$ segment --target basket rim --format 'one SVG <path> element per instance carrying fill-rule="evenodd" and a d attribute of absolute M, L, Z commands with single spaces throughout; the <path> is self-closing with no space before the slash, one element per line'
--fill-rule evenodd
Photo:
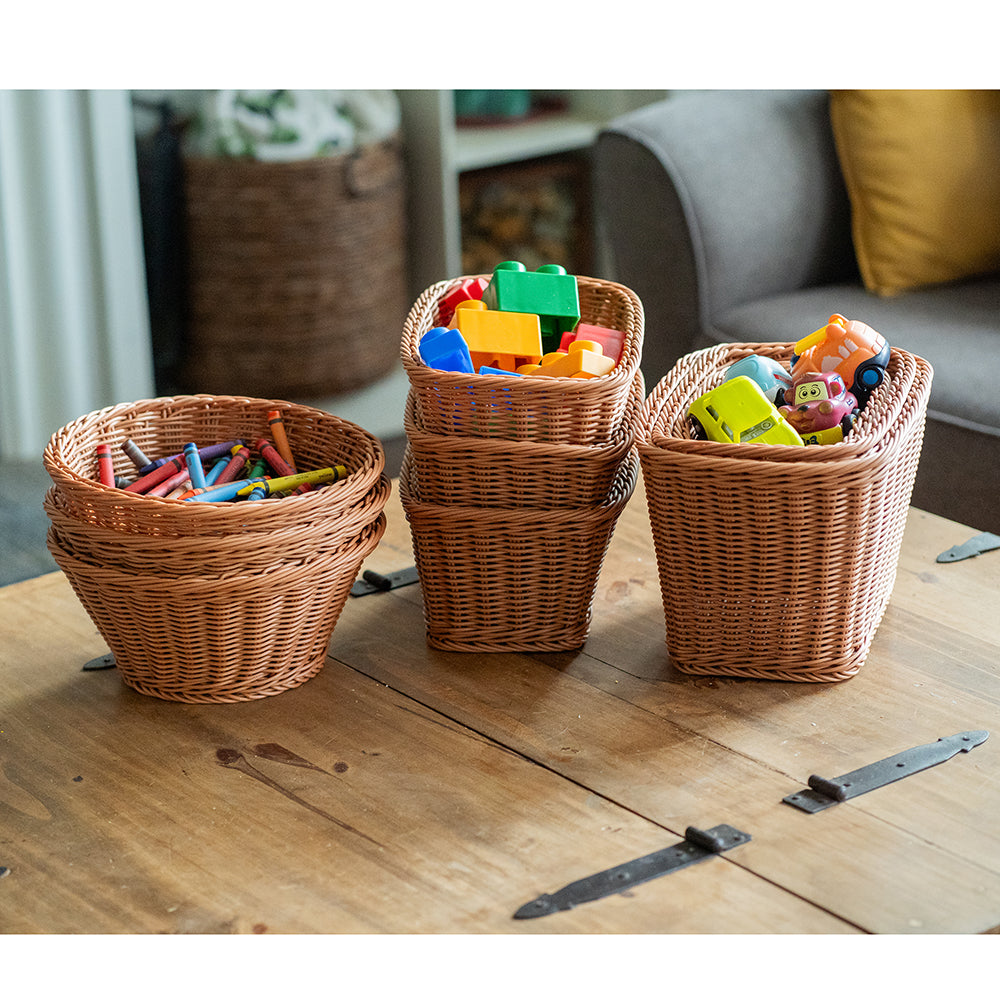
<path fill-rule="evenodd" d="M 625 336 L 620 361 L 610 373 L 590 379 L 579 379 L 564 377 L 534 377 L 460 373 L 431 368 L 421 360 L 418 349 L 420 337 L 432 327 L 424 328 L 424 322 L 432 314 L 436 320 L 440 299 L 467 281 L 479 278 L 491 278 L 491 273 L 463 276 L 433 283 L 418 297 L 407 315 L 400 344 L 400 360 L 412 384 L 447 389 L 523 392 L 527 389 L 557 396 L 567 392 L 580 393 L 581 383 L 593 390 L 616 386 L 631 380 L 639 366 L 642 346 L 644 317 L 642 304 L 635 292 L 618 282 L 575 274 L 578 285 L 611 291 L 623 296 L 630 305 L 634 318 L 628 329 L 621 331 Z"/>
<path fill-rule="evenodd" d="M 925 408 L 934 370 L 924 359 L 899 348 L 891 348 L 890 365 L 899 378 L 893 377 L 876 390 L 889 392 L 888 403 L 876 418 L 866 420 L 863 410 L 852 434 L 856 439 L 823 446 L 796 446 L 769 444 L 743 445 L 701 440 L 674 434 L 663 424 L 677 416 L 669 411 L 671 396 L 681 378 L 696 366 L 728 363 L 748 354 L 769 351 L 776 355 L 790 352 L 795 342 L 748 343 L 721 344 L 685 355 L 660 381 L 648 396 L 637 424 L 637 443 L 644 457 L 652 458 L 671 453 L 679 460 L 716 459 L 734 470 L 741 465 L 750 468 L 766 463 L 780 465 L 785 468 L 813 465 L 826 466 L 848 463 L 854 468 L 865 462 L 879 463 L 887 449 L 906 436 Z"/>
<path fill-rule="evenodd" d="M 357 502 L 383 474 L 385 463 L 384 449 L 379 439 L 359 425 L 314 407 L 285 401 L 242 396 L 192 394 L 167 396 L 115 404 L 84 414 L 54 432 L 45 447 L 42 457 L 43 464 L 53 482 L 79 501 L 138 515 L 156 515 L 165 524 L 183 520 L 187 531 L 214 523 L 218 528 L 229 525 L 277 523 L 276 512 L 282 517 L 293 517 L 313 507 L 316 511 L 333 512 Z M 207 405 L 221 406 L 242 405 L 259 410 L 282 409 L 283 415 L 311 419 L 343 429 L 365 447 L 367 458 L 360 468 L 350 470 L 347 476 L 326 488 L 281 498 L 280 509 L 271 497 L 252 504 L 237 504 L 219 501 L 192 503 L 176 499 L 145 495 L 106 485 L 82 475 L 71 468 L 62 453 L 72 436 L 111 424 L 120 419 L 137 419 L 145 412 L 168 416 L 187 407 L 203 408 Z"/>

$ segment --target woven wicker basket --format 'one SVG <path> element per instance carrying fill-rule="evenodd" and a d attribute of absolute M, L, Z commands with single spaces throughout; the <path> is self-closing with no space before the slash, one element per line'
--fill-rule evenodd
<path fill-rule="evenodd" d="M 411 391 L 403 420 L 408 444 L 410 486 L 413 492 L 429 503 L 500 507 L 581 507 L 604 503 L 621 465 L 634 443 L 635 425 L 645 396 L 641 372 L 633 377 L 632 395 L 622 423 L 607 445 L 580 445 L 435 434 L 423 429 Z"/>
<path fill-rule="evenodd" d="M 421 336 L 440 323 L 441 300 L 469 277 L 463 277 L 430 286 L 414 303 L 404 325 L 400 354 L 423 429 L 432 433 L 584 445 L 603 445 L 613 441 L 625 417 L 635 375 L 639 367 L 643 337 L 643 309 L 635 293 L 620 284 L 578 275 L 577 282 L 582 322 L 618 330 L 625 334 L 621 358 L 612 373 L 593 379 L 476 375 L 442 371 L 427 367 L 418 356 Z"/>
<path fill-rule="evenodd" d="M 247 159 L 188 158 L 184 167 L 190 309 L 185 382 L 209 393 L 310 397 L 347 391 L 371 382 L 395 365 L 399 329 L 407 310 L 404 170 L 400 142 L 394 140 L 365 147 L 353 154 L 274 164 Z"/>
<path fill-rule="evenodd" d="M 428 503 L 415 493 L 405 457 L 399 483 L 401 501 L 411 529 L 415 559 L 422 587 L 428 645 L 454 651 L 554 651 L 576 649 L 585 642 L 590 626 L 592 601 L 606 550 L 617 520 L 633 492 L 640 466 L 634 445 L 618 470 L 613 486 L 602 503 L 587 507 L 537 508 L 510 508 Z"/>
<path fill-rule="evenodd" d="M 317 674 L 324 665 L 330 638 L 364 558 L 375 548 L 385 529 L 383 513 L 357 535 L 336 549 L 304 562 L 277 562 L 251 574 L 237 569 L 228 574 L 201 576 L 125 572 L 110 566 L 96 566 L 78 559 L 54 543 L 50 528 L 49 549 L 109 647 L 125 682 L 140 692 L 167 700 L 191 703 L 228 703 L 263 698 L 296 687 Z"/>
<path fill-rule="evenodd" d="M 828 446 L 730 445 L 695 439 L 686 412 L 691 400 L 719 384 L 728 365 L 753 352 L 789 362 L 793 344 L 733 344 L 696 352 L 682 359 L 648 396 L 640 422 L 638 442 L 665 612 L 667 648 L 678 669 L 687 673 L 814 682 L 842 681 L 854 675 L 864 663 L 893 587 L 901 541 L 920 453 L 932 370 L 927 361 L 893 348 L 886 382 L 875 391 L 847 440 Z"/>
<path fill-rule="evenodd" d="M 59 493 L 64 511 L 74 517 L 118 531 L 146 535 L 198 536 L 270 532 L 312 521 L 325 530 L 348 508 L 363 499 L 382 477 L 386 459 L 380 440 L 358 425 L 310 407 L 279 401 L 240 397 L 202 395 L 169 397 L 115 405 L 81 417 L 55 432 L 44 450 L 43 462 Z M 267 412 L 273 408 L 281 411 L 290 445 L 298 468 L 307 469 L 343 464 L 350 474 L 337 484 L 297 496 L 238 505 L 227 503 L 191 503 L 139 495 L 99 484 L 94 450 L 99 443 L 111 443 L 116 474 L 132 477 L 136 471 L 117 444 L 129 437 L 151 458 L 180 453 L 188 441 L 208 444 L 240 438 L 250 442 L 269 435 Z"/>
<path fill-rule="evenodd" d="M 383 509 L 389 494 L 381 442 L 358 426 L 314 409 L 276 401 L 230 397 L 193 396 L 120 404 L 82 417 L 53 434 L 43 459 L 54 484 L 44 500 L 51 521 L 47 546 L 113 652 L 125 682 L 143 693 L 182 702 L 232 702 L 269 696 L 303 683 L 322 668 L 331 634 L 363 560 L 377 544 L 385 528 Z M 344 481 L 297 496 L 246 503 L 192 503 L 138 495 L 97 483 L 94 454 L 97 443 L 117 444 L 129 436 L 151 458 L 177 453 L 188 440 L 208 444 L 242 437 L 250 442 L 267 435 L 267 411 L 281 409 L 290 445 L 300 469 L 346 464 L 351 471 Z M 127 474 L 125 455 L 117 454 L 116 471 Z"/>

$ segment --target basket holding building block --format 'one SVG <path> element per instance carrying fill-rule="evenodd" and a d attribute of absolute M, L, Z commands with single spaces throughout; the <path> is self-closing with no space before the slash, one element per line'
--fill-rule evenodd
<path fill-rule="evenodd" d="M 618 283 L 582 276 L 576 278 L 579 300 L 580 322 L 621 331 L 624 337 L 620 359 L 611 373 L 587 379 L 485 374 L 466 374 L 429 368 L 420 358 L 419 347 L 422 336 L 442 323 L 442 301 L 457 288 L 474 278 L 464 277 L 431 285 L 415 302 L 405 322 L 399 353 L 424 430 L 434 433 L 583 445 L 606 444 L 613 440 L 626 414 L 634 376 L 639 368 L 643 337 L 643 309 L 636 294 Z"/>
<path fill-rule="evenodd" d="M 718 384 L 729 364 L 753 352 L 789 360 L 793 345 L 735 344 L 708 349 L 683 357 L 650 394 L 640 423 L 638 444 L 663 597 L 668 652 L 678 668 L 687 673 L 813 682 L 838 681 L 852 677 L 863 665 L 892 590 L 909 501 L 919 459 L 932 370 L 925 360 L 893 348 L 886 381 L 874 392 L 850 436 L 840 444 L 802 447 L 756 444 L 731 445 L 695 439 L 686 413 L 691 401 Z"/>

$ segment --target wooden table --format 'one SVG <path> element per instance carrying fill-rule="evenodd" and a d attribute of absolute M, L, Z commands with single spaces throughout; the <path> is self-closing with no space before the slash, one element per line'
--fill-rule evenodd
<path fill-rule="evenodd" d="M 328 666 L 309 683 L 274 698 L 228 706 L 191 706 L 145 697 L 124 686 L 115 670 L 82 672 L 80 668 L 107 648 L 60 572 L 0 590 L 0 867 L 0 929 L 7 933 L 449 933 L 470 934 L 709 933 L 888 934 L 995 931 L 1000 925 L 1000 732 L 968 754 L 811 816 L 781 802 L 815 773 L 831 777 L 957 731 L 996 728 L 1000 703 L 1000 550 L 946 566 L 935 555 L 976 532 L 914 509 L 909 517 L 894 595 L 865 666 L 850 682 L 829 685 L 695 678 L 674 671 L 666 654 L 657 572 L 641 483 L 616 531 L 600 578 L 590 637 L 582 651 L 562 654 L 445 654 L 426 647 L 419 584 L 349 601 L 332 638 Z M 577 879 L 679 842 L 689 825 L 707 828 L 724 822 L 752 835 L 750 843 L 610 897 L 534 920 L 511 919 L 522 903 Z M 385 574 L 412 564 L 409 531 L 394 492 L 386 537 L 365 565 Z"/>

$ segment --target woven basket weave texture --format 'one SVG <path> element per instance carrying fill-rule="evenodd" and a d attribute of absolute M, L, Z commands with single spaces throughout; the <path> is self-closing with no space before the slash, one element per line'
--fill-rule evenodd
<path fill-rule="evenodd" d="M 274 400 L 198 395 L 119 404 L 80 418 L 53 434 L 43 458 L 54 484 L 44 499 L 50 522 L 47 546 L 112 651 L 124 682 L 142 693 L 180 702 L 235 702 L 270 696 L 303 683 L 322 669 L 331 635 L 365 557 L 375 548 L 385 529 L 384 506 L 390 490 L 380 441 L 356 425 L 309 407 Z M 252 442 L 268 435 L 267 412 L 281 409 L 291 449 L 301 470 L 344 463 L 350 474 L 341 482 L 294 497 L 269 498 L 253 503 L 192 503 L 138 495 L 98 483 L 94 453 L 98 443 L 111 443 L 118 475 L 136 472 L 117 445 L 129 437 L 151 458 L 177 454 L 189 440 L 207 444 L 239 438 Z"/>
<path fill-rule="evenodd" d="M 280 163 L 220 158 L 187 158 L 184 167 L 190 310 L 185 382 L 201 393 L 312 397 L 344 392 L 368 384 L 395 365 L 399 328 L 407 308 L 405 186 L 400 143 L 393 140 L 367 146 L 351 154 Z"/>
<path fill-rule="evenodd" d="M 842 443 L 824 446 L 730 445 L 695 439 L 686 412 L 691 401 L 720 382 L 728 365 L 753 352 L 789 362 L 793 344 L 733 344 L 686 355 L 651 392 L 640 420 L 638 442 L 663 599 L 667 648 L 678 669 L 687 673 L 812 682 L 841 681 L 855 675 L 864 662 L 892 591 L 901 541 L 920 453 L 932 370 L 925 360 L 893 348 L 886 382 L 875 391 L 849 437 Z"/>

